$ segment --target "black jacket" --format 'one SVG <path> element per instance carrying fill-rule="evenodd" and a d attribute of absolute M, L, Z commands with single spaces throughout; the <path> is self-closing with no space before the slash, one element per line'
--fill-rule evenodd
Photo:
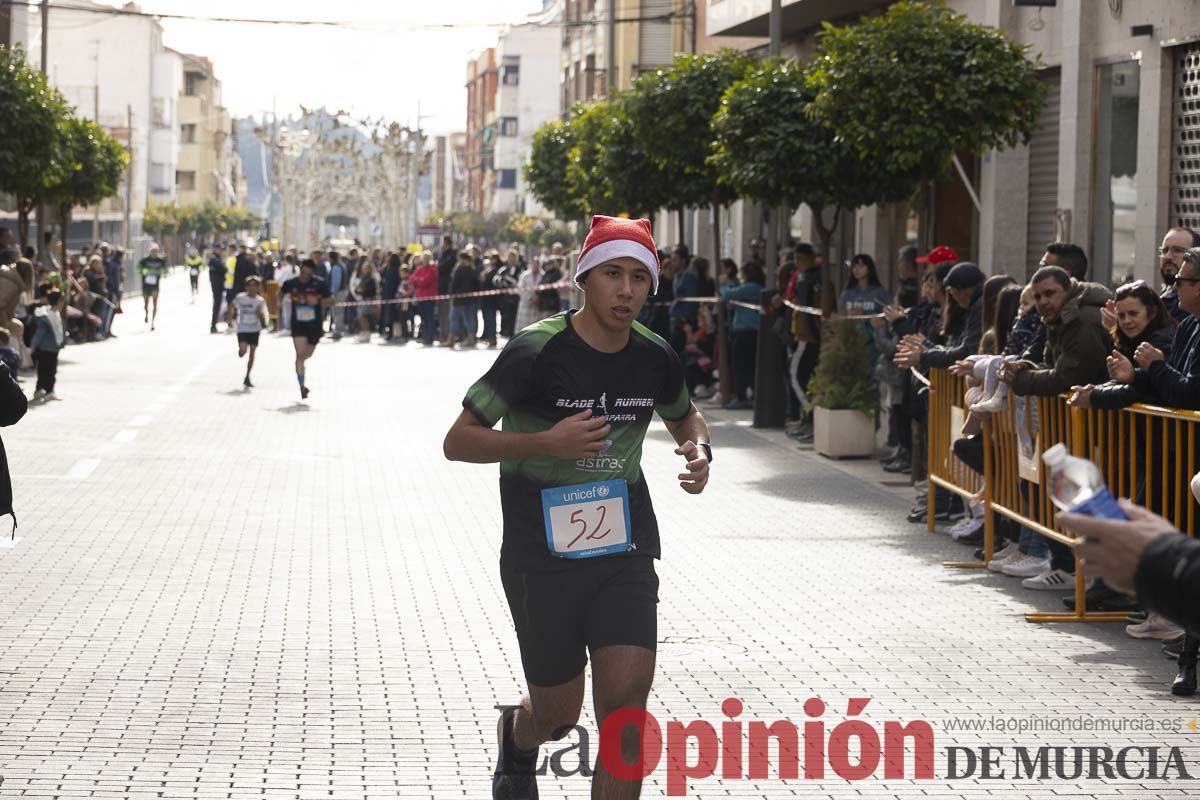
<path fill-rule="evenodd" d="M 1148 370 L 1135 369 L 1133 387 L 1140 393 L 1154 398 L 1153 402 L 1170 407 L 1196 410 L 1200 409 L 1200 321 L 1191 315 L 1177 327 L 1170 358 L 1153 363 Z"/>
<path fill-rule="evenodd" d="M 452 248 L 446 248 L 442 252 L 438 260 L 438 294 L 445 294 L 450 292 L 451 282 L 451 277 L 455 269 L 458 262 L 458 252 Z"/>
<path fill-rule="evenodd" d="M 12 426 L 23 417 L 28 407 L 27 398 L 12 377 L 7 366 L 0 364 L 0 427 Z M 16 524 L 16 519 L 13 507 L 13 492 L 7 459 L 2 440 L 0 443 L 0 516 L 9 515 L 13 516 L 14 531 Z"/>
<path fill-rule="evenodd" d="M 1182 626 L 1192 635 L 1200 635 L 1200 542 L 1175 532 L 1162 534 L 1150 542 L 1143 553 L 1135 575 L 1135 587 L 1139 601 L 1150 611 L 1158 613 Z"/>
<path fill-rule="evenodd" d="M 449 289 L 450 293 L 455 295 L 464 293 L 477 291 L 479 287 L 478 277 L 473 266 L 459 264 L 454 268 Z M 459 307 L 469 306 L 478 303 L 479 297 L 456 298 L 451 301 L 453 305 Z"/>
<path fill-rule="evenodd" d="M 1091 396 L 1091 406 L 1100 409 L 1117 409 L 1124 408 L 1136 403 L 1144 403 L 1155 404 L 1160 402 L 1153 395 L 1140 391 L 1133 384 L 1122 384 L 1114 382 L 1108 382 L 1095 387 Z M 1157 330 L 1142 339 L 1163 352 L 1168 360 L 1173 350 L 1175 336 L 1177 332 L 1177 326 L 1168 326 Z M 1132 361 L 1132 353 L 1139 341 L 1132 347 L 1117 347 L 1121 352 Z"/>
<path fill-rule="evenodd" d="M 258 274 L 257 265 L 254 259 L 247 254 L 239 254 L 236 258 L 232 289 L 234 296 L 244 291 L 245 281 L 247 277 Z"/>
<path fill-rule="evenodd" d="M 972 297 L 971 303 L 966 314 L 965 324 L 956 335 L 952 335 L 944 346 L 932 348 L 921 353 L 920 365 L 924 368 L 946 368 L 963 359 L 978 352 L 982 333 L 982 287 L 978 287 Z M 949 297 L 946 302 L 955 302 Z"/>

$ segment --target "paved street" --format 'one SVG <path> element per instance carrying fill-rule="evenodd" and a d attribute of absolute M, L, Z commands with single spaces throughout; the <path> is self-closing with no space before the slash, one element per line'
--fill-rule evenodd
<path fill-rule="evenodd" d="M 0 797 L 484 798 L 494 762 L 495 703 L 515 700 L 521 691 L 516 645 L 497 573 L 500 515 L 495 468 L 444 461 L 440 442 L 466 388 L 495 354 L 324 342 L 309 365 L 310 401 L 298 404 L 290 341 L 266 335 L 252 391 L 243 391 L 233 337 L 207 334 L 208 289 L 189 306 L 185 279 L 172 277 L 164 287 L 158 332 L 143 328 L 139 301 L 128 302 L 114 341 L 65 350 L 59 371 L 60 402 L 32 409 L 19 426 L 5 430 L 20 524 L 15 545 L 0 551 Z M 1182 747 L 1190 773 L 1200 779 L 1200 734 L 1185 729 L 1200 705 L 1168 694 L 1174 671 L 1153 643 L 1135 642 L 1114 625 L 1036 626 L 1023 621 L 1024 611 L 1059 604 L 994 573 L 948 571 L 940 563 L 966 549 L 903 520 L 911 492 L 881 483 L 879 470 L 860 464 L 830 464 L 777 435 L 752 431 L 746 413 L 711 412 L 716 453 L 712 483 L 699 498 L 673 485 L 679 464 L 662 425 L 652 427 L 644 463 L 663 532 L 659 667 L 650 709 L 659 720 L 722 722 L 721 700 L 735 696 L 745 703 L 742 721 L 804 720 L 803 701 L 823 697 L 827 732 L 844 719 L 847 698 L 872 697 L 862 717 L 880 732 L 886 720 L 929 720 L 937 736 L 937 778 L 929 781 L 841 780 L 693 781 L 691 797 L 1184 797 L 1196 791 L 1179 780 L 946 780 L 946 748 L 953 746 L 1157 745 Z M 1159 721 L 1180 732 L 948 732 L 945 722 L 993 717 Z M 543 798 L 590 796 L 585 777 L 542 778 Z M 648 780 L 645 797 L 664 796 L 667 778 L 662 767 Z"/>

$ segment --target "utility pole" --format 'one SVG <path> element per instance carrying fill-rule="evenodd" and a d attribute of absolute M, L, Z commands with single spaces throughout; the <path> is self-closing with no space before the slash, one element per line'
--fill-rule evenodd
<path fill-rule="evenodd" d="M 99 39 L 93 41 L 96 47 L 95 56 L 94 85 L 93 90 L 94 122 L 99 126 L 100 122 L 99 109 Z M 93 246 L 100 241 L 100 202 L 96 202 L 93 207 L 92 242 Z"/>
<path fill-rule="evenodd" d="M 617 0 L 608 0 L 608 13 L 606 25 L 607 29 L 606 60 L 606 98 L 611 98 L 615 95 L 617 87 L 616 77 L 616 6 Z"/>
<path fill-rule="evenodd" d="M 755 376 L 753 424 L 756 428 L 782 428 L 785 419 L 788 387 L 784 384 L 783 375 L 787 354 L 780 339 L 771 333 L 775 316 L 764 312 L 760 313 Z M 778 294 L 777 279 L 780 219 L 783 215 L 779 209 L 763 208 L 767 227 L 766 284 L 762 297 L 762 307 L 769 310 L 773 298 Z M 771 0 L 769 23 L 769 56 L 779 57 L 782 47 L 782 0 Z"/>
<path fill-rule="evenodd" d="M 122 237 L 123 241 L 123 248 L 126 254 L 130 253 L 131 243 L 131 220 L 132 190 L 134 175 L 133 115 L 131 105 L 127 105 L 127 146 L 130 157 L 126 178 L 123 231 Z"/>

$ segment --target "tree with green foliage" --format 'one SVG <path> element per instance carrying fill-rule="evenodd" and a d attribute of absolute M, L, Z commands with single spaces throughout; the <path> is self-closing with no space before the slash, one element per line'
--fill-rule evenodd
<path fill-rule="evenodd" d="M 537 130 L 532 137 L 529 161 L 524 168 L 524 178 L 531 191 L 541 204 L 560 218 L 567 220 L 582 219 L 586 213 L 568 180 L 571 152 L 574 147 L 573 132 L 570 123 L 554 119 Z"/>
<path fill-rule="evenodd" d="M 12 48 L 0 46 L 0 108 L 4 108 L 5 120 L 3 133 L 0 137 L 0 191 L 14 196 L 18 214 L 17 232 L 22 248 L 27 244 L 29 229 L 29 215 L 60 169 L 58 160 L 62 152 L 60 133 L 63 121 L 70 116 L 70 109 L 60 92 L 50 84 L 46 76 L 27 62 L 22 47 Z"/>
<path fill-rule="evenodd" d="M 841 211 L 881 202 L 908 200 L 915 175 L 899 176 L 866 168 L 856 153 L 827 126 L 813 118 L 810 110 L 815 96 L 804 65 L 795 61 L 772 59 L 763 63 L 726 90 L 713 122 L 714 140 L 710 162 L 724 183 L 736 194 L 774 208 L 784 207 L 788 216 L 802 203 L 811 207 L 822 253 L 828 253 Z M 828 262 L 822 273 L 822 307 L 831 309 L 835 298 Z M 832 210 L 832 222 L 826 222 L 828 210 Z"/>
<path fill-rule="evenodd" d="M 1012 43 L 999 29 L 971 23 L 965 15 L 952 13 L 941 5 L 902 0 L 880 15 L 866 17 L 848 26 L 825 25 L 809 77 L 816 93 L 811 106 L 813 115 L 843 139 L 871 171 L 880 171 L 909 181 L 910 197 L 922 183 L 945 176 L 956 152 L 977 153 L 1029 143 L 1045 98 L 1045 88 L 1037 77 L 1039 62 L 1028 57 L 1028 47 Z"/>
<path fill-rule="evenodd" d="M 58 166 L 39 199 L 48 203 L 56 212 L 65 240 L 74 207 L 94 205 L 116 194 L 122 177 L 129 164 L 130 156 L 122 145 L 104 132 L 95 122 L 78 117 L 70 116 L 61 120 L 56 138 L 59 148 L 55 161 Z"/>
<path fill-rule="evenodd" d="M 679 230 L 683 231 L 683 209 L 689 207 L 720 207 L 735 198 L 727 184 L 721 183 L 718 171 L 710 162 L 713 120 L 725 90 L 746 75 L 759 62 L 755 56 L 726 48 L 716 53 L 677 56 L 670 66 L 639 76 L 625 103 L 638 144 L 657 169 L 656 177 L 667 200 L 662 205 L 679 213 Z M 714 230 L 717 248 L 720 253 L 719 231 Z"/>

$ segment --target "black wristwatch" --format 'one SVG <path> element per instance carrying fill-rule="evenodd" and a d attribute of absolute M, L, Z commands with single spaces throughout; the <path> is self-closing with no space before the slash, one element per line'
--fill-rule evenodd
<path fill-rule="evenodd" d="M 706 442 L 698 442 L 697 446 L 701 448 L 705 451 L 709 463 L 713 461 L 712 449 L 710 444 Z"/>

